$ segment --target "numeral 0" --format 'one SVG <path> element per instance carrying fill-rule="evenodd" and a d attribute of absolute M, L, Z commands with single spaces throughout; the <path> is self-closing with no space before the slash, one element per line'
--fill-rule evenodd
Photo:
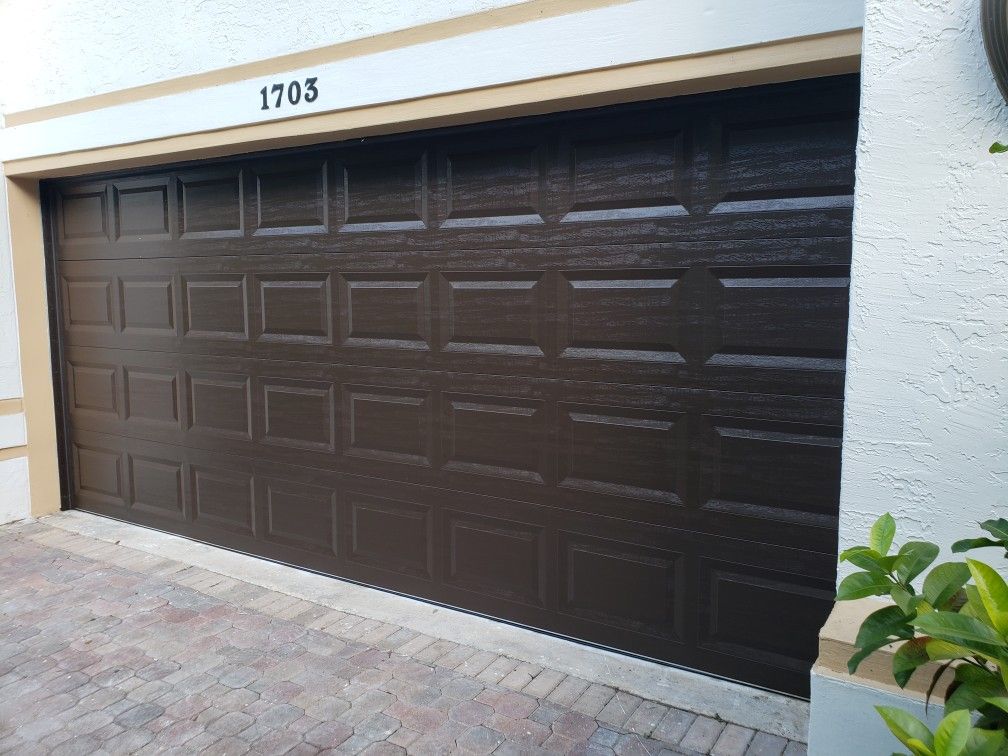
<path fill-rule="evenodd" d="M 272 106 L 274 109 L 282 106 L 285 89 L 288 102 L 293 106 L 298 105 L 302 99 L 302 87 L 299 81 L 292 81 L 286 86 L 282 83 L 275 83 L 268 87 L 264 86 L 260 91 L 262 102 L 261 110 L 267 110 L 271 109 L 268 95 L 276 96 Z M 304 101 L 308 103 L 314 102 L 320 96 L 316 85 L 318 77 L 310 77 L 305 80 L 304 89 Z"/>

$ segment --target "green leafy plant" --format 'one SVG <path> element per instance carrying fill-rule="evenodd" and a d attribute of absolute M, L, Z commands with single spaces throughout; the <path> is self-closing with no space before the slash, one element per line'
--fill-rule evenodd
<path fill-rule="evenodd" d="M 857 650 L 847 664 L 852 675 L 863 660 L 885 645 L 899 644 L 893 656 L 893 677 L 904 688 L 918 668 L 933 661 L 938 664 L 927 691 L 927 702 L 947 670 L 952 672 L 945 696 L 945 717 L 933 733 L 923 723 L 899 709 L 879 706 L 879 712 L 895 736 L 916 756 L 1008 755 L 1008 585 L 992 567 L 976 559 L 933 565 L 939 554 L 938 545 L 924 541 L 909 541 L 891 554 L 896 532 L 895 520 L 886 513 L 871 528 L 867 545 L 846 549 L 839 559 L 861 569 L 840 581 L 837 600 L 851 600 L 874 596 L 889 596 L 894 603 L 876 610 L 863 621 L 855 641 Z M 1008 558 L 1008 520 L 998 519 L 980 523 L 987 536 L 957 541 L 951 549 L 955 554 L 988 547 L 1001 548 Z"/>
<path fill-rule="evenodd" d="M 1008 145 L 999 142 L 995 142 L 990 146 L 989 151 L 991 154 L 995 154 L 1008 152 Z"/>

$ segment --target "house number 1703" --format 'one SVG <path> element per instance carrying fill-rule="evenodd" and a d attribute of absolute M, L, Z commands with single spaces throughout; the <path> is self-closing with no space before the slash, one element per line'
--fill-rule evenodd
<path fill-rule="evenodd" d="M 295 106 L 302 102 L 312 103 L 318 98 L 319 94 L 317 87 L 317 77 L 307 77 L 304 82 L 303 89 L 301 82 L 293 81 L 287 84 L 281 83 L 276 83 L 269 87 L 265 86 L 260 90 L 262 101 L 261 110 L 266 110 L 280 108 L 285 98 L 290 105 Z"/>

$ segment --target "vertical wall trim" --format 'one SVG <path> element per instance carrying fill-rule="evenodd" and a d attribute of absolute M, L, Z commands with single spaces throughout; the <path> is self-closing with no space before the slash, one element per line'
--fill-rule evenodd
<path fill-rule="evenodd" d="M 38 181 L 28 179 L 15 179 L 8 177 L 6 183 L 14 276 L 23 390 L 23 402 L 26 419 L 30 506 L 30 514 L 36 517 L 59 510 L 61 499 L 50 339 L 43 228 Z"/>

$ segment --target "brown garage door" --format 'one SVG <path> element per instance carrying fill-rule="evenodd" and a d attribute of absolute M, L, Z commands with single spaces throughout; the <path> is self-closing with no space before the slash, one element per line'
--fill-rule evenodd
<path fill-rule="evenodd" d="M 453 129 L 54 183 L 46 188 L 58 304 L 69 505 L 661 660 L 803 695 L 817 634 L 833 595 L 858 80 L 844 77 Z"/>

